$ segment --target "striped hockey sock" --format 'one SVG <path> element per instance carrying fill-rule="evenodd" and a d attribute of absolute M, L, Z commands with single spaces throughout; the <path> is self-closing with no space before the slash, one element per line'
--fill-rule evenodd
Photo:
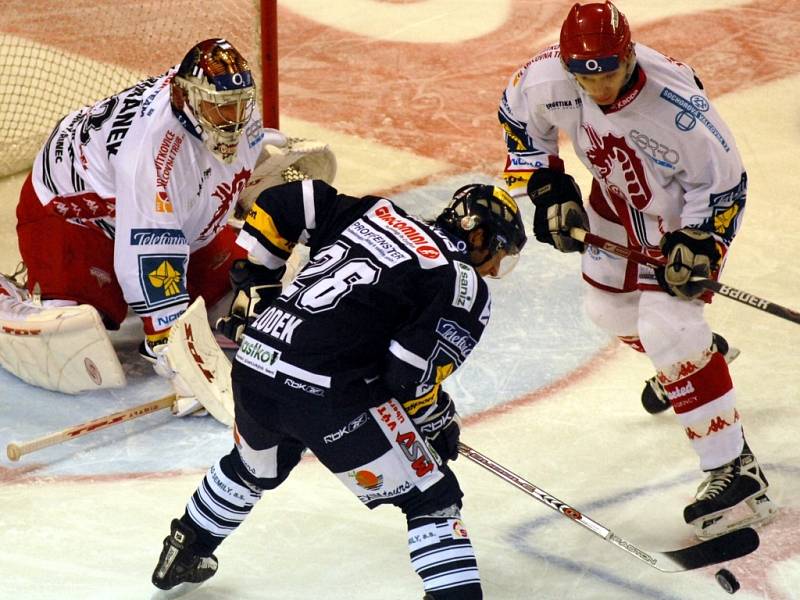
<path fill-rule="evenodd" d="M 409 519 L 409 536 L 408 541 L 412 566 L 422 579 L 427 596 L 435 600 L 480 600 L 482 596 L 479 573 L 475 556 L 467 531 L 460 518 L 428 516 Z"/>
<path fill-rule="evenodd" d="M 211 467 L 186 506 L 186 512 L 182 520 L 189 519 L 199 537 L 195 546 L 210 554 L 245 519 L 261 496 L 263 491 L 248 486 L 231 465 L 231 455 L 227 455 Z"/>

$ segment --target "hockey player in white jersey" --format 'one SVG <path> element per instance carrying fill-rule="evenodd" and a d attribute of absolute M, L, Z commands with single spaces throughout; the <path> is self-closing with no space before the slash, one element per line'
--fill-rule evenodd
<path fill-rule="evenodd" d="M 227 223 L 238 208 L 240 216 L 247 212 L 241 197 L 250 179 L 263 179 L 264 172 L 289 167 L 286 136 L 276 130 L 263 130 L 255 99 L 255 84 L 246 59 L 225 39 L 208 39 L 192 47 L 181 63 L 160 76 L 148 78 L 123 91 L 63 117 L 44 144 L 21 191 L 17 213 L 20 254 L 27 268 L 27 291 L 11 289 L 7 280 L 0 285 L 0 319 L 30 330 L 32 318 L 48 324 L 49 336 L 64 336 L 62 321 L 80 306 L 85 314 L 91 306 L 98 313 L 90 325 L 60 344 L 60 357 L 44 356 L 53 346 L 29 352 L 19 346 L 25 337 L 31 344 L 34 337 L 17 335 L 15 340 L 0 339 L 0 364 L 32 384 L 68 393 L 124 384 L 124 376 L 104 330 L 118 328 L 130 310 L 141 318 L 146 339 L 140 348 L 145 357 L 157 362 L 156 371 L 168 377 L 175 377 L 162 358 L 170 327 L 195 297 L 202 296 L 209 307 L 230 291 L 229 270 L 234 261 L 247 254 L 234 244 L 236 233 Z M 84 348 L 86 339 L 99 349 L 65 377 L 61 364 L 75 359 L 69 348 Z M 24 357 L 42 354 L 41 365 L 28 365 Z"/>
<path fill-rule="evenodd" d="M 502 97 L 499 114 L 508 148 L 505 179 L 510 186 L 525 187 L 535 207 L 534 237 L 564 252 L 580 252 L 583 277 L 587 285 L 586 310 L 594 322 L 649 358 L 658 372 L 654 386 L 672 407 L 708 475 L 683 516 L 701 538 L 713 537 L 730 529 L 768 520 L 776 510 L 766 493 L 768 482 L 743 436 L 741 416 L 735 405 L 735 390 L 726 361 L 727 343 L 711 331 L 702 313 L 710 295 L 690 280 L 693 275 L 717 278 L 743 216 L 748 181 L 732 134 L 712 105 L 692 68 L 632 40 L 627 20 L 611 3 L 574 4 L 563 24 L 559 44 L 544 49 L 513 75 Z M 567 231 L 580 226 L 615 242 L 666 260 L 666 268 L 655 271 L 576 242 Z M 559 157 L 559 131 L 571 140 L 575 153 L 594 178 L 587 203 Z M 746 517 L 734 518 L 732 509 L 741 504 L 752 509 Z"/>

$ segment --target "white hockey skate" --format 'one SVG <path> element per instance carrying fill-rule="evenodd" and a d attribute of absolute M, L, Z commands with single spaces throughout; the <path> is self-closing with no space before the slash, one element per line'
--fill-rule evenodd
<path fill-rule="evenodd" d="M 671 408 L 671 404 L 662 385 L 655 375 L 646 381 L 641 396 L 641 402 L 646 411 L 651 414 L 657 414 Z M 726 340 L 720 335 L 714 332 L 712 340 L 712 347 L 723 355 L 728 365 L 739 356 L 740 350 L 734 347 L 729 346 Z"/>
<path fill-rule="evenodd" d="M 731 531 L 745 527 L 765 523 L 773 518 L 777 513 L 778 508 L 767 495 L 769 484 L 753 454 L 745 441 L 741 455 L 732 461 L 712 471 L 699 487 L 696 496 L 696 501 L 684 508 L 685 522 L 694 526 L 697 537 L 702 540 L 710 539 Z"/>

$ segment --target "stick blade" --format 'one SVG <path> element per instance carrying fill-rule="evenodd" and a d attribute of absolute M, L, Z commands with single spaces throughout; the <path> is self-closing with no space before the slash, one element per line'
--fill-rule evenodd
<path fill-rule="evenodd" d="M 678 571 L 692 570 L 739 558 L 751 553 L 759 547 L 760 541 L 758 534 L 754 529 L 749 527 L 730 532 L 721 536 L 682 549 L 661 553 L 667 558 L 667 562 L 674 564 L 678 568 L 661 570 Z"/>

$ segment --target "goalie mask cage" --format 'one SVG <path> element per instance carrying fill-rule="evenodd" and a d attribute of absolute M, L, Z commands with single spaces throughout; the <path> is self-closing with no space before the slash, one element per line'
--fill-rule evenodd
<path fill-rule="evenodd" d="M 0 18 L 0 177 L 28 169 L 36 154 L 58 121 L 69 112 L 118 92 L 146 77 L 160 74 L 181 61 L 188 50 L 203 38 L 222 37 L 228 39 L 249 62 L 256 81 L 265 126 L 278 128 L 277 79 L 277 0 L 117 0 L 4 0 Z"/>

